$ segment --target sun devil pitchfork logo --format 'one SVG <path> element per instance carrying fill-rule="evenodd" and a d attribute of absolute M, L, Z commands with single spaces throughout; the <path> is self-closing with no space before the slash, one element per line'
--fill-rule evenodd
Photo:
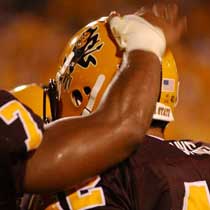
<path fill-rule="evenodd" d="M 73 60 L 72 58 L 72 63 L 74 62 L 78 64 L 84 68 L 87 68 L 91 62 L 94 65 L 96 65 L 96 60 L 93 54 L 93 52 L 100 50 L 103 45 L 103 43 L 99 43 L 99 35 L 98 33 L 94 34 L 96 32 L 97 28 L 97 27 L 95 28 L 90 28 L 82 34 L 78 41 L 76 43 L 74 49 L 73 47 L 73 51 L 75 54 Z"/>
<path fill-rule="evenodd" d="M 84 32 L 75 44 L 73 48 L 73 51 L 74 55 L 69 64 L 68 69 L 65 73 L 62 78 L 62 82 L 64 85 L 65 89 L 67 89 L 69 87 L 71 79 L 71 73 L 73 72 L 76 65 L 79 65 L 85 69 L 86 68 L 92 63 L 94 65 L 98 64 L 94 55 L 94 52 L 98 51 L 102 48 L 103 44 L 99 39 L 99 35 L 98 33 L 94 33 L 96 32 L 98 28 L 97 27 L 95 28 L 90 28 Z M 66 58 L 65 57 L 64 63 L 66 62 Z"/>

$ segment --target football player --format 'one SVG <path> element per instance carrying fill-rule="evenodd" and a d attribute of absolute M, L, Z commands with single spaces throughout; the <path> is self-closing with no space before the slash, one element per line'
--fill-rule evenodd
<path fill-rule="evenodd" d="M 111 36 L 108 30 L 109 24 L 117 42 L 121 43 L 124 50 L 124 61 L 120 58 L 115 59 L 115 67 L 122 64 L 114 82 L 110 85 L 110 77 L 108 83 L 104 77 L 99 77 L 91 89 L 83 87 L 83 91 L 89 97 L 87 107 L 83 107 L 82 113 L 90 112 L 97 103 L 96 96 L 100 96 L 99 92 L 109 85 L 109 90 L 106 94 L 110 100 L 103 100 L 96 113 L 85 117 L 68 118 L 57 121 L 46 126 L 44 135 L 41 119 L 12 95 L 5 91 L 0 91 L 1 154 L 5 161 L 1 160 L 1 181 L 4 186 L 1 190 L 1 209 L 16 209 L 14 202 L 16 194 L 26 191 L 32 192 L 55 191 L 66 189 L 84 179 L 92 176 L 128 156 L 139 143 L 148 127 L 158 93 L 159 86 L 160 64 L 166 45 L 166 37 L 168 43 L 173 42 L 178 39 L 183 30 L 184 21 L 179 19 L 174 22 L 168 22 L 152 13 L 151 23 L 156 19 L 157 25 L 163 27 L 163 31 L 158 27 L 154 26 L 142 18 L 143 22 L 139 22 L 132 18 L 121 22 L 120 18 L 108 20 L 103 27 L 105 32 Z M 95 53 L 100 53 L 106 46 L 99 35 L 100 28 L 90 28 L 90 30 L 85 31 L 77 42 L 72 41 L 74 48 L 71 53 L 64 57 L 62 66 L 57 76 L 57 85 L 58 90 L 55 99 L 55 104 L 60 104 L 61 91 L 68 91 L 72 76 L 78 66 L 84 70 L 92 65 L 98 66 L 98 61 Z M 80 107 L 83 99 L 76 90 L 70 97 L 76 108 Z M 135 46 L 134 42 L 136 38 L 145 40 L 144 45 Z M 118 25 L 124 32 L 123 36 L 117 36 Z M 147 31 L 147 36 L 141 37 L 141 27 Z M 108 47 L 115 48 L 113 41 Z M 169 28 L 173 33 L 166 32 Z M 175 22 L 180 24 L 174 26 Z M 151 41 L 154 42 L 150 48 Z"/>
<path fill-rule="evenodd" d="M 153 116 L 153 120 L 147 134 L 135 153 L 128 159 L 91 180 L 74 192 L 70 192 L 60 193 L 56 196 L 48 197 L 42 197 L 32 209 L 60 210 L 79 209 L 127 209 L 131 210 L 174 209 L 209 209 L 209 193 L 208 186 L 210 182 L 210 168 L 209 164 L 210 158 L 210 147 L 201 143 L 195 143 L 191 141 L 164 141 L 163 131 L 168 123 L 174 120 L 173 115 L 174 108 L 177 103 L 178 85 L 178 78 L 176 66 L 172 53 L 167 50 L 162 61 L 162 78 L 160 95 Z M 113 68 L 112 64 L 115 59 L 122 59 L 116 52 L 116 48 L 110 48 L 109 54 L 105 54 L 112 62 L 105 65 L 98 64 L 98 69 L 93 66 L 84 67 L 74 56 L 78 42 L 84 38 L 88 32 L 98 29 L 98 37 L 102 38 L 96 47 L 103 43 L 107 45 L 112 45 L 113 40 L 108 36 L 105 19 L 101 19 L 90 24 L 75 35 L 70 42 L 61 60 L 66 61 L 70 54 L 71 59 L 68 66 L 73 66 L 72 70 L 69 75 L 62 74 L 61 70 L 59 70 L 57 83 L 61 83 L 62 115 L 69 115 L 76 116 L 81 114 L 86 115 L 95 110 L 102 99 L 102 95 L 106 89 L 101 86 L 108 82 L 107 87 L 111 80 L 106 79 L 114 76 L 119 68 Z M 120 21 L 118 26 L 126 21 L 143 21 L 136 16 L 125 16 L 122 18 L 113 21 Z M 123 36 L 120 28 L 115 27 L 115 34 L 118 34 L 117 38 Z M 95 86 L 97 80 L 103 77 L 102 84 Z M 100 56 L 95 53 L 95 59 L 100 63 Z M 93 94 L 87 93 L 86 89 L 94 90 Z M 105 48 L 100 51 L 101 54 L 106 53 Z M 60 80 L 60 75 L 62 78 L 69 77 L 65 80 Z M 138 93 L 133 93 L 137 99 Z M 125 40 L 120 39 L 121 43 Z"/>

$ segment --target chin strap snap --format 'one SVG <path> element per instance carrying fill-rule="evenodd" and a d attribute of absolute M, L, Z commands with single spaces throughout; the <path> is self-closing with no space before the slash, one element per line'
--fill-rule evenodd
<path fill-rule="evenodd" d="M 56 81 L 52 79 L 50 79 L 48 86 L 44 86 L 43 89 L 43 119 L 45 123 L 49 123 L 50 121 L 54 121 L 59 118 L 59 98 L 57 88 Z M 46 107 L 47 96 L 49 97 L 50 105 L 51 117 L 53 118 L 49 119 L 46 114 L 47 105 Z"/>

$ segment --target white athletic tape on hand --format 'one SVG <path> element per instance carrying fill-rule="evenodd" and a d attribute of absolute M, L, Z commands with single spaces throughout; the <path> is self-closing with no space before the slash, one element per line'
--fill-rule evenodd
<path fill-rule="evenodd" d="M 158 27 L 154 26 L 146 20 L 143 18 L 136 15 L 126 15 L 122 17 L 117 16 L 112 18 L 110 21 L 110 27 L 114 37 L 120 48 L 124 49 L 128 52 L 138 49 L 151 52 L 157 55 L 160 61 L 161 61 L 166 48 L 166 40 L 163 31 Z"/>

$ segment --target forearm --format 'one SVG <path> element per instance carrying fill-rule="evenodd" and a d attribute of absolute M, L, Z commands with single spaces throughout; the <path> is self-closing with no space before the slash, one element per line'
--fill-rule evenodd
<path fill-rule="evenodd" d="M 149 126 L 154 107 L 159 93 L 160 81 L 160 63 L 156 56 L 150 53 L 146 53 L 141 51 L 135 51 L 130 53 L 129 58 L 129 65 L 124 70 L 110 89 L 107 99 L 100 107 L 96 113 L 87 117 L 62 120 L 51 125 L 46 131 L 44 140 L 40 147 L 34 155 L 29 161 L 26 170 L 25 185 L 26 191 L 53 191 L 60 190 L 78 183 L 83 180 L 93 176 L 127 157 L 134 150 L 136 146 L 141 140 Z"/>

